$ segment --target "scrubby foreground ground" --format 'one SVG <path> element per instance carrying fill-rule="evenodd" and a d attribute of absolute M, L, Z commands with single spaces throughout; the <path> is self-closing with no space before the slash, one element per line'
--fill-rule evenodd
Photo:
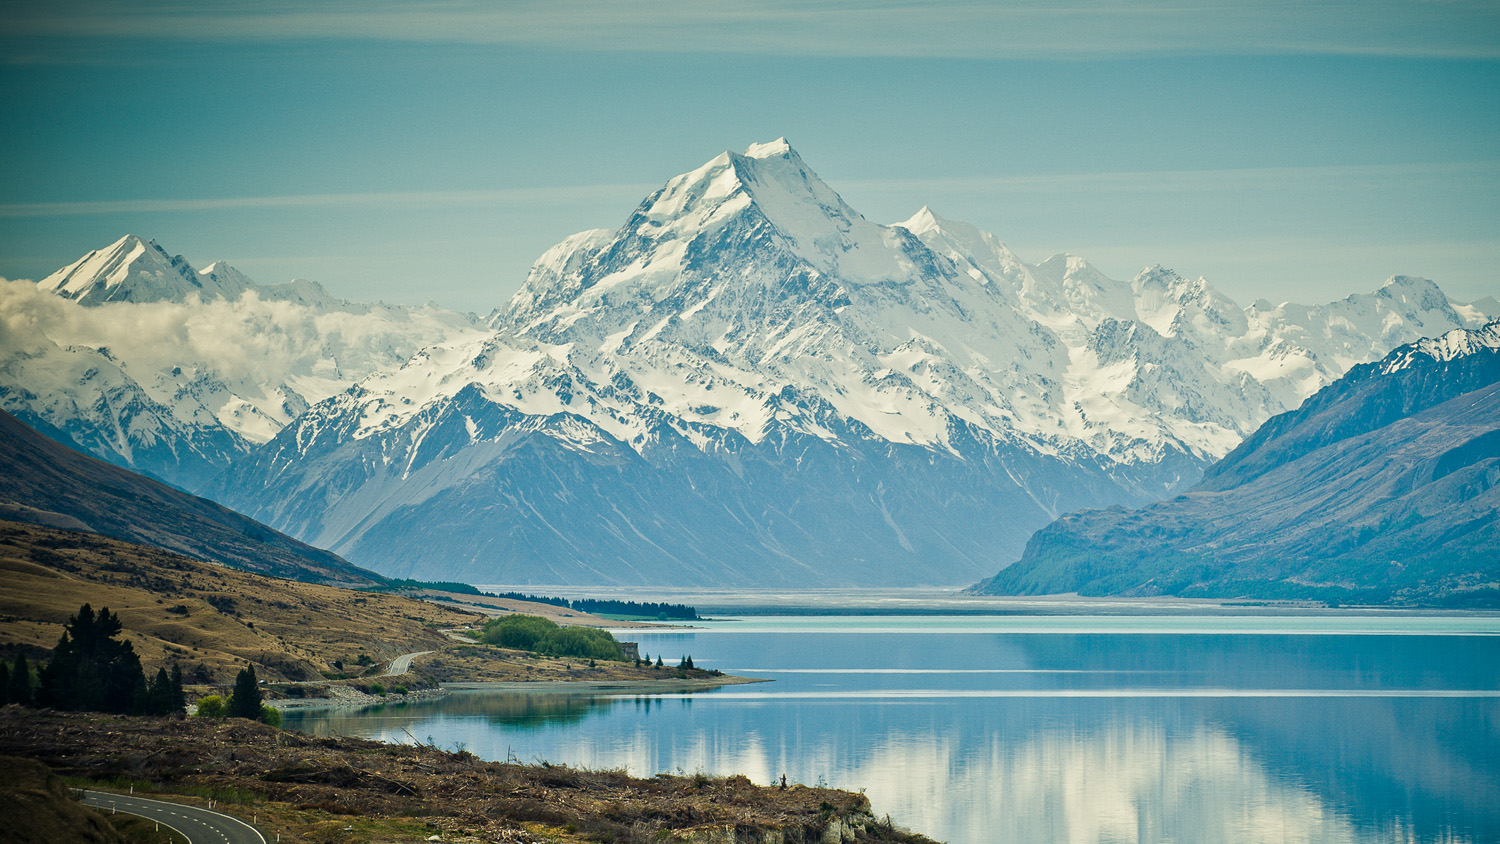
<path fill-rule="evenodd" d="M 558 766 L 493 763 L 427 746 L 397 746 L 346 738 L 316 739 L 241 720 L 153 719 L 26 710 L 13 706 L 0 709 L 0 754 L 35 759 L 66 778 L 177 795 L 201 805 L 211 796 L 220 811 L 255 820 L 268 839 L 295 842 L 409 842 L 437 835 L 448 841 L 501 842 L 698 842 L 718 844 L 823 842 L 928 841 L 877 819 L 864 795 L 824 788 L 756 786 L 743 777 L 665 776 L 639 780 L 620 771 L 584 771 Z"/>

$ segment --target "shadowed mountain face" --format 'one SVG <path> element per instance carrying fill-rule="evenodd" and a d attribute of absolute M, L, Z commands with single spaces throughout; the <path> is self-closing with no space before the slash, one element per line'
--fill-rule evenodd
<path fill-rule="evenodd" d="M 0 411 L 0 518 L 65 529 L 91 531 L 116 538 L 143 543 L 248 571 L 303 581 L 367 584 L 381 579 L 333 554 L 301 543 L 234 511 L 121 468 L 81 454 L 37 433 L 9 414 Z"/>
<path fill-rule="evenodd" d="M 1379 362 L 1359 366 L 1293 411 L 1274 418 L 1206 473 L 1203 481 L 1186 494 L 1134 511 L 1118 508 L 1071 513 L 1034 534 L 1021 560 L 974 588 L 989 595 L 1059 593 L 1205 596 L 1307 597 L 1334 600 L 1436 602 L 1457 605 L 1489 605 L 1500 599 L 1500 321 L 1476 331 L 1456 331 L 1399 348 Z"/>

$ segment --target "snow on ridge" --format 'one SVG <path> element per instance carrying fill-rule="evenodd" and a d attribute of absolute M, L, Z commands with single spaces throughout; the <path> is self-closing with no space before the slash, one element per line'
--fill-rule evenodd
<path fill-rule="evenodd" d="M 375 371 L 398 364 L 426 345 L 476 329 L 468 316 L 439 309 L 354 304 L 333 298 L 318 283 L 300 279 L 276 285 L 258 285 L 222 260 L 200 272 L 151 241 L 128 235 L 103 249 L 95 250 L 36 284 L 17 282 L 0 283 L 0 337 L 0 398 L 8 408 L 69 431 L 119 431 L 106 450 L 131 464 L 141 450 L 132 438 L 191 440 L 227 436 L 253 444 L 268 441 L 295 416 Z M 133 421 L 121 424 L 116 413 L 124 395 L 133 396 Z M 107 379 L 84 378 L 73 370 L 83 364 L 111 373 Z M 171 480 L 172 466 L 137 466 Z"/>
<path fill-rule="evenodd" d="M 753 143 L 745 150 L 744 157 L 761 159 L 795 154 L 786 138 L 780 137 L 771 142 L 759 143 Z"/>
<path fill-rule="evenodd" d="M 1473 321 L 1472 313 L 1411 306 L 1432 299 L 1428 282 L 1394 278 L 1378 291 L 1322 306 L 1240 306 L 1203 279 L 1187 279 L 1157 265 L 1126 281 L 1111 280 L 1079 258 L 1063 255 L 1028 266 L 993 235 L 923 208 L 902 224 L 876 225 L 854 211 L 782 139 L 716 157 L 651 194 L 620 231 L 578 234 L 539 258 L 511 313 L 493 320 L 503 344 L 574 341 L 567 363 L 595 388 L 617 377 L 652 383 L 652 404 L 630 413 L 666 412 L 676 428 L 706 425 L 736 430 L 754 442 L 766 435 L 765 421 L 828 433 L 816 413 L 833 412 L 883 440 L 947 448 L 949 433 L 958 422 L 1000 438 L 1019 438 L 1044 451 L 1078 440 L 1106 459 L 1140 463 L 1176 450 L 1210 459 L 1224 454 L 1265 418 L 1294 406 L 1355 363 L 1374 359 L 1437 320 L 1450 328 Z M 765 412 L 730 415 L 698 393 L 703 384 Z M 767 399 L 785 390 L 819 398 L 825 410 L 795 409 Z M 718 377 L 725 368 L 758 374 L 756 385 Z M 618 406 L 599 425 L 618 424 Z"/>
<path fill-rule="evenodd" d="M 1383 374 L 1390 374 L 1410 367 L 1420 358 L 1427 358 L 1439 362 L 1445 362 L 1472 355 L 1486 349 L 1500 349 L 1500 318 L 1477 329 L 1454 329 L 1434 338 L 1425 338 L 1397 349 L 1383 361 L 1380 370 Z"/>
<path fill-rule="evenodd" d="M 47 279 L 53 285 L 134 265 L 168 268 L 209 292 L 243 286 L 239 297 L 181 296 L 177 301 L 97 305 L 141 324 L 171 318 L 186 326 L 171 343 L 190 350 L 179 370 L 96 320 L 47 335 L 63 346 L 107 346 L 146 390 L 184 419 L 208 419 L 259 443 L 301 414 L 308 431 L 337 430 L 359 439 L 411 426 L 412 437 L 470 386 L 485 401 L 530 419 L 574 418 L 639 451 L 664 424 L 702 448 L 731 431 L 756 444 L 783 430 L 833 441 L 853 437 L 953 451 L 983 439 L 1113 464 L 1146 465 L 1180 455 L 1204 462 L 1225 454 L 1266 417 L 1290 408 L 1354 364 L 1377 359 L 1402 342 L 1495 317 L 1483 302 L 1460 307 L 1425 280 L 1394 277 L 1378 290 L 1324 305 L 1240 306 L 1203 279 L 1187 279 L 1156 265 L 1124 281 L 1109 278 L 1080 258 L 1062 254 L 1028 265 L 991 234 L 923 208 L 902 224 L 882 225 L 865 219 L 817 176 L 784 139 L 721 155 L 667 182 L 643 201 L 619 229 L 575 233 L 539 257 L 519 291 L 480 328 L 453 313 L 342 303 L 312 281 L 260 286 L 220 261 L 199 272 L 135 237 L 89 255 Z M 466 432 L 471 443 L 490 436 L 474 418 Z M 330 424 L 342 412 L 358 416 L 349 426 Z"/>
<path fill-rule="evenodd" d="M 112 301 L 142 301 L 180 298 L 200 292 L 203 284 L 189 265 L 180 257 L 169 256 L 155 241 L 145 241 L 134 235 L 126 235 L 107 247 L 91 251 L 77 261 L 51 274 L 37 283 L 39 289 L 88 305 Z"/>

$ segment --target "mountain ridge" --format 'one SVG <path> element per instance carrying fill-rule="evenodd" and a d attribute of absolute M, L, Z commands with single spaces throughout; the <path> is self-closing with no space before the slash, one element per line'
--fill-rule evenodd
<path fill-rule="evenodd" d="M 1460 605 L 1500 605 L 1500 436 L 1500 320 L 1477 330 L 1458 330 L 1400 347 L 1379 361 L 1357 366 L 1296 409 L 1271 420 L 1182 495 L 1138 509 L 1090 510 L 1069 514 L 1035 533 L 1018 561 L 972 588 L 986 594 L 1078 593 L 1220 597 L 1293 597 L 1383 603 L 1392 601 Z"/>
<path fill-rule="evenodd" d="M 1188 483 L 1274 413 L 1283 411 L 1358 362 L 1386 353 L 1390 337 L 1412 339 L 1479 319 L 1478 307 L 1451 303 L 1431 282 L 1393 279 L 1386 294 L 1316 306 L 1240 307 L 1202 279 L 1189 280 L 1158 267 L 1117 283 L 1075 257 L 1026 266 L 992 236 L 919 212 L 906 226 L 873 224 L 848 206 L 782 141 L 716 157 L 648 195 L 617 230 L 581 232 L 543 254 L 507 307 L 490 315 L 488 336 L 437 345 L 313 407 L 213 484 L 212 493 L 289 531 L 406 576 L 465 575 L 520 584 L 604 577 L 604 582 L 713 584 L 698 561 L 734 583 L 770 582 L 956 584 L 966 572 L 1019 553 L 1031 531 L 1083 502 L 1142 504 Z"/>
<path fill-rule="evenodd" d="M 99 533 L 117 539 L 142 543 L 248 571 L 299 580 L 357 585 L 377 584 L 383 579 L 331 553 L 301 543 L 228 508 L 70 449 L 29 428 L 10 414 L 0 411 L 0 517 L 39 525 Z"/>
<path fill-rule="evenodd" d="M 128 235 L 105 249 L 91 252 L 41 282 L 0 281 L 0 406 L 39 430 L 57 434 L 95 456 L 189 490 L 200 490 L 232 461 L 268 439 L 311 404 L 344 389 L 363 376 L 403 360 L 430 343 L 476 331 L 475 318 L 438 309 L 364 305 L 335 298 L 315 282 L 302 279 L 262 286 L 221 260 L 200 272 L 154 243 Z"/>

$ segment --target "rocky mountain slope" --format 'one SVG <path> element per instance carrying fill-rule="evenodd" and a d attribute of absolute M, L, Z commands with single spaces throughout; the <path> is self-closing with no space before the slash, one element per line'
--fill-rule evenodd
<path fill-rule="evenodd" d="M 379 582 L 380 578 L 328 552 L 304 544 L 226 508 L 68 448 L 32 430 L 11 415 L 0 410 L 0 519 L 102 534 L 109 537 L 147 544 L 244 570 L 297 580 L 363 585 Z"/>
<path fill-rule="evenodd" d="M 1467 305 L 1450 301 L 1432 282 L 1397 276 L 1378 291 L 1322 306 L 1239 306 L 1209 285 L 1156 267 L 1122 283 L 1067 255 L 1027 266 L 992 236 L 924 210 L 901 225 L 876 225 L 849 207 L 783 140 L 720 156 L 653 192 L 618 230 L 581 232 L 544 254 L 511 302 L 491 316 L 488 336 L 440 343 L 309 409 L 208 487 L 211 494 L 289 532 L 393 574 L 502 583 L 781 584 L 958 584 L 1013 560 L 1034 528 L 1079 507 L 1142 503 L 1187 485 L 1271 415 L 1289 409 L 1356 363 L 1376 358 L 1403 341 L 1482 322 L 1500 309 L 1492 300 Z"/>
<path fill-rule="evenodd" d="M 1475 331 L 1460 330 L 1400 347 L 1379 361 L 1358 366 L 1293 411 L 1273 418 L 1207 473 L 1187 494 L 1134 511 L 1117 508 L 1072 513 L 1035 533 L 1019 561 L 975 589 L 992 594 L 1082 593 L 1143 595 L 1300 597 L 1380 602 L 1405 601 L 1494 605 L 1500 600 L 1500 323 Z"/>
<path fill-rule="evenodd" d="M 418 308 L 350 303 L 334 298 L 314 282 L 301 280 L 261 286 L 221 261 L 200 272 L 155 244 L 129 235 L 109 247 L 95 251 L 35 284 L 0 281 L 0 406 L 45 433 L 109 461 L 195 491 L 234 459 L 270 438 L 302 411 L 379 369 L 398 365 L 424 346 L 450 338 L 476 334 L 473 318 L 431 306 Z"/>

